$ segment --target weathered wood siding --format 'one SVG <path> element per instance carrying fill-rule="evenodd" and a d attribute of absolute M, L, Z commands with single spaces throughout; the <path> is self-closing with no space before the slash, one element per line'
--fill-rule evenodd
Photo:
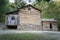
<path fill-rule="evenodd" d="M 37 10 L 31 7 L 30 7 L 30 10 L 28 10 L 29 7 L 23 9 L 20 9 L 20 11 L 19 11 L 19 27 L 20 27 L 20 29 L 24 30 L 24 29 L 26 30 L 27 29 L 29 30 L 30 25 L 32 25 L 32 28 L 31 28 L 33 30 L 35 29 L 35 30 L 41 30 L 41 29 L 39 29 L 41 27 L 41 14 L 40 11 Z M 23 27 L 22 27 L 23 26 Z M 25 27 L 26 26 L 26 27 Z M 23 29 L 22 28 L 23 28 Z"/>
<path fill-rule="evenodd" d="M 44 30 L 48 31 L 46 30 L 51 31 L 57 31 L 58 30 L 57 27 L 57 23 L 52 21 L 51 22 L 47 21 L 43 22 L 43 30 Z M 52 29 L 50 29 L 50 25 L 48 24 L 52 23 Z"/>

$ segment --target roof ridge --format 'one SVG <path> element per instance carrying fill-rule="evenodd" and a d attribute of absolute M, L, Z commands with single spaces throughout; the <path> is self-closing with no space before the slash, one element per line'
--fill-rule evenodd
<path fill-rule="evenodd" d="M 18 9 L 10 12 L 6 12 L 8 13 L 15 12 L 19 11 L 19 9 L 22 9 L 26 7 L 30 6 L 41 12 L 42 11 L 30 4 L 28 5 L 26 5 L 20 8 L 16 8 Z"/>

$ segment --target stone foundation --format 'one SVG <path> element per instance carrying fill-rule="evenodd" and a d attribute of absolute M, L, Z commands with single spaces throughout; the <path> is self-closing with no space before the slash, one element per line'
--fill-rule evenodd
<path fill-rule="evenodd" d="M 18 30 L 29 31 L 38 31 L 42 30 L 42 29 L 41 25 L 19 25 L 18 28 Z"/>

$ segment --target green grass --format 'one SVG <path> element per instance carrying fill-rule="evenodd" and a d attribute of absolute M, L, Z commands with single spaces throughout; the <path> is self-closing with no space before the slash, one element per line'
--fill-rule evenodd
<path fill-rule="evenodd" d="M 48 35 L 41 34 L 37 33 L 39 34 L 33 33 L 35 34 L 31 33 L 21 33 L 19 34 L 6 34 L 0 35 L 0 40 L 56 40 L 56 38 L 54 37 L 52 37 Z"/>

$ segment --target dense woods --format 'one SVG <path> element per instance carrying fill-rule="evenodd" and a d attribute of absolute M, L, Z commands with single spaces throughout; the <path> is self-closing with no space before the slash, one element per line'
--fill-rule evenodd
<path fill-rule="evenodd" d="M 0 0 L 0 22 L 3 22 L 4 20 L 5 14 L 7 7 L 6 7 L 8 2 L 6 1 L 8 0 Z"/>
<path fill-rule="evenodd" d="M 38 9 L 42 10 L 42 18 L 53 18 L 57 20 L 58 28 L 59 30 L 60 28 L 60 2 L 56 1 L 45 0 L 41 1 L 43 0 L 36 0 L 33 4 L 33 6 L 37 7 Z M 26 2 L 22 0 L 15 1 L 15 3 L 11 3 L 11 5 L 8 0 L 0 0 L 0 22 L 4 22 L 5 17 L 4 19 L 5 15 L 6 12 L 17 10 L 16 9 L 25 5 L 26 5 Z"/>
<path fill-rule="evenodd" d="M 60 2 L 56 1 L 49 1 L 51 0 L 47 1 L 48 0 L 44 1 L 40 0 L 42 1 L 38 0 L 36 0 L 34 6 L 41 10 L 42 10 L 42 18 L 53 18 L 57 20 L 58 29 L 60 30 L 60 15 L 59 17 L 60 13 Z"/>
<path fill-rule="evenodd" d="M 5 20 L 5 13 L 16 10 L 18 10 L 16 9 L 23 6 L 27 3 L 22 0 L 18 0 L 14 2 L 16 3 L 9 3 L 9 0 L 0 0 L 0 22 L 4 22 Z"/>

